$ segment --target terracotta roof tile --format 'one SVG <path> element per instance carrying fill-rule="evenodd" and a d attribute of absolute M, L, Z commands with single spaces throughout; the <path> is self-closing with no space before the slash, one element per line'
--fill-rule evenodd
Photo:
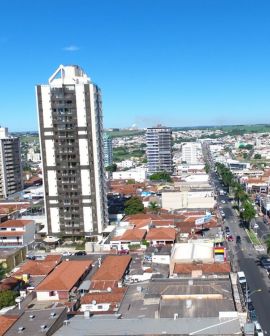
<path fill-rule="evenodd" d="M 125 273 L 126 269 L 127 269 L 132 258 L 129 256 L 107 256 L 101 265 L 101 266 L 92 277 L 91 281 L 106 281 L 110 280 L 113 281 L 117 281 L 121 280 Z"/>
<path fill-rule="evenodd" d="M 86 260 L 70 260 L 68 261 L 64 261 L 60 264 L 37 286 L 36 291 L 50 291 L 57 290 L 70 291 L 85 272 L 87 270 L 89 270 L 91 265 L 92 265 L 92 261 Z"/>
<path fill-rule="evenodd" d="M 0 316 L 0 336 L 3 336 L 6 332 L 15 322 L 18 318 L 18 316 L 11 316 L 4 315 Z"/>
<path fill-rule="evenodd" d="M 20 276 L 24 274 L 28 274 L 31 276 L 41 276 L 49 274 L 56 266 L 57 265 L 59 261 L 57 260 L 51 260 L 47 261 L 47 259 L 43 260 L 39 260 L 41 261 L 33 260 L 29 260 L 21 266 L 19 270 L 13 275 L 16 276 Z"/>
<path fill-rule="evenodd" d="M 0 237 L 6 237 L 17 236 L 21 236 L 25 234 L 25 232 L 23 231 L 0 231 Z"/>
<path fill-rule="evenodd" d="M 134 241 L 139 242 L 144 238 L 146 234 L 146 230 L 138 229 L 129 229 L 124 232 L 122 236 L 116 237 L 115 237 L 111 240 L 124 241 Z"/>
<path fill-rule="evenodd" d="M 146 237 L 146 240 L 150 241 L 151 240 L 172 240 L 174 241 L 176 237 L 176 230 L 173 228 L 153 228 L 149 230 Z"/>
<path fill-rule="evenodd" d="M 33 223 L 33 221 L 31 220 L 21 220 L 17 219 L 15 220 L 9 220 L 2 223 L 0 223 L 0 227 L 23 227 L 29 224 Z"/>
<path fill-rule="evenodd" d="M 190 274 L 193 272 L 191 271 L 201 270 L 203 274 L 212 273 L 216 274 L 217 273 L 230 273 L 231 269 L 230 264 L 227 262 L 223 263 L 203 264 L 192 264 L 194 263 L 188 264 L 175 264 L 174 269 L 174 273 L 179 274 L 183 273 L 184 274 Z"/>
<path fill-rule="evenodd" d="M 97 304 L 106 303 L 117 303 L 121 302 L 123 298 L 126 291 L 126 288 L 120 288 L 114 287 L 111 292 L 90 293 L 84 295 L 81 299 L 81 304 L 89 304 L 93 302 L 91 301 L 96 301 Z"/>
<path fill-rule="evenodd" d="M 102 291 L 107 290 L 110 286 L 110 288 L 114 288 L 118 286 L 118 281 L 113 280 L 109 281 L 111 280 L 106 281 L 99 280 L 95 281 L 92 281 L 90 286 L 90 290 L 97 291 Z"/>

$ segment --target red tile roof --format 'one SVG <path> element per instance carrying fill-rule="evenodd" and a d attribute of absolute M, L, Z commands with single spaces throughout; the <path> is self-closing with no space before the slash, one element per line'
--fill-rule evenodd
<path fill-rule="evenodd" d="M 120 288 L 114 287 L 111 292 L 107 292 L 91 293 L 86 294 L 80 299 L 81 304 L 90 304 L 94 301 L 96 301 L 96 304 L 107 303 L 117 303 L 121 302 L 123 298 L 126 291 L 126 288 Z"/>
<path fill-rule="evenodd" d="M 89 270 L 92 264 L 92 261 L 86 260 L 71 260 L 67 261 L 64 261 L 60 264 L 37 286 L 36 291 L 69 291 L 75 286 L 78 281 L 87 270 Z"/>
<path fill-rule="evenodd" d="M 17 316 L 13 316 L 1 315 L 0 318 L 0 336 L 3 336 L 7 331 L 15 322 L 19 317 Z"/>
<path fill-rule="evenodd" d="M 46 260 L 39 260 L 41 261 L 33 260 L 29 260 L 21 266 L 19 270 L 13 275 L 16 276 L 20 276 L 24 274 L 28 274 L 31 276 L 41 276 L 49 274 L 56 266 L 57 265 L 59 261 L 57 260 L 50 260 L 44 259 Z"/>
<path fill-rule="evenodd" d="M 118 286 L 118 281 L 112 280 L 111 282 L 110 280 L 106 281 L 96 280 L 98 281 L 92 281 L 90 286 L 90 290 L 97 291 L 102 291 L 107 290 L 110 286 L 110 288 L 114 288 Z"/>
<path fill-rule="evenodd" d="M 34 222 L 31 220 L 21 220 L 17 219 L 15 220 L 9 220 L 2 223 L 0 223 L 0 227 L 5 227 L 9 228 L 14 227 L 23 227 L 32 223 Z"/>
<path fill-rule="evenodd" d="M 25 232 L 23 231 L 0 231 L 0 237 L 6 237 L 17 236 L 21 236 L 25 234 Z"/>
<path fill-rule="evenodd" d="M 126 242 L 133 241 L 138 242 L 142 241 L 146 234 L 146 230 L 138 229 L 129 229 L 124 232 L 122 236 L 115 237 L 114 236 L 112 240 L 115 241 L 128 241 Z"/>
<path fill-rule="evenodd" d="M 92 277 L 91 281 L 118 281 L 122 279 L 128 266 L 132 259 L 130 256 L 107 256 L 101 265 L 101 266 Z"/>
<path fill-rule="evenodd" d="M 180 274 L 191 274 L 193 270 L 194 271 L 200 270 L 203 274 L 212 273 L 216 274 L 217 273 L 230 273 L 231 269 L 230 264 L 227 262 L 224 263 L 202 264 L 175 264 L 173 273 Z"/>
<path fill-rule="evenodd" d="M 21 279 L 18 279 L 14 277 L 4 278 L 0 283 L 0 291 L 10 290 L 14 290 L 14 288 L 15 288 L 23 282 Z"/>
<path fill-rule="evenodd" d="M 176 230 L 173 228 L 153 228 L 149 230 L 146 237 L 146 240 L 150 241 L 153 240 L 157 240 L 174 241 L 176 237 Z"/>

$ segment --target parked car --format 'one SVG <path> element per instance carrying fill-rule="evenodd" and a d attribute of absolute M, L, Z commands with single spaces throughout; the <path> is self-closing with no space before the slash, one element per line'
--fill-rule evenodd
<path fill-rule="evenodd" d="M 260 261 L 260 265 L 264 268 L 268 270 L 270 270 L 270 258 L 267 256 L 261 256 L 259 260 Z"/>
<path fill-rule="evenodd" d="M 264 336 L 263 330 L 262 329 L 259 323 L 257 322 L 255 322 L 254 325 L 255 325 L 255 329 L 257 336 Z"/>
<path fill-rule="evenodd" d="M 230 228 L 227 226 L 225 226 L 225 232 L 230 232 Z"/>
<path fill-rule="evenodd" d="M 234 241 L 234 239 L 232 235 L 231 234 L 227 236 L 227 240 L 230 241 Z"/>
<path fill-rule="evenodd" d="M 129 250 L 127 249 L 122 249 L 118 251 L 118 254 L 122 255 L 126 255 L 129 254 Z"/>
<path fill-rule="evenodd" d="M 86 254 L 86 252 L 84 251 L 78 251 L 74 253 L 74 256 L 85 256 Z"/>
<path fill-rule="evenodd" d="M 237 235 L 236 238 L 236 243 L 239 244 L 241 243 L 241 236 Z"/>
<path fill-rule="evenodd" d="M 71 256 L 73 254 L 71 252 L 65 251 L 67 252 L 63 252 L 62 255 L 62 256 L 67 257 L 67 256 Z"/>

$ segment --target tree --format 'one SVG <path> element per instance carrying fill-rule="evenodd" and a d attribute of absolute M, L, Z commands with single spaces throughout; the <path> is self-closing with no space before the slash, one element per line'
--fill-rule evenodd
<path fill-rule="evenodd" d="M 113 163 L 113 164 L 106 167 L 106 169 L 105 167 L 106 171 L 111 172 L 116 172 L 117 168 L 117 164 Z"/>
<path fill-rule="evenodd" d="M 130 215 L 136 214 L 139 213 L 143 213 L 144 211 L 144 206 L 140 198 L 136 196 L 132 197 L 123 204 L 125 205 L 125 209 L 124 210 L 125 214 Z"/>
<path fill-rule="evenodd" d="M 164 171 L 162 172 L 158 172 L 151 175 L 150 175 L 149 179 L 152 181 L 165 181 L 170 182 L 172 181 L 169 173 L 168 173 Z"/>
<path fill-rule="evenodd" d="M 151 201 L 150 203 L 149 201 L 148 209 L 151 211 L 149 212 L 156 213 L 158 212 L 160 208 L 156 202 Z"/>
<path fill-rule="evenodd" d="M 248 230 L 250 227 L 250 223 L 251 219 L 255 218 L 256 212 L 256 211 L 253 206 L 249 201 L 246 201 L 244 204 L 244 211 L 241 213 L 242 217 L 246 223 Z"/>
<path fill-rule="evenodd" d="M 263 158 L 261 156 L 261 154 L 258 154 L 258 153 L 254 155 L 254 158 L 255 160 Z"/>
<path fill-rule="evenodd" d="M 13 291 L 9 290 L 5 290 L 7 291 L 1 291 L 0 294 L 0 309 L 4 308 L 5 307 L 11 306 L 15 304 L 15 298 L 17 297 L 17 293 Z"/>
<path fill-rule="evenodd" d="M 207 163 L 206 163 L 204 168 L 206 173 L 208 174 L 210 170 L 210 165 Z"/>

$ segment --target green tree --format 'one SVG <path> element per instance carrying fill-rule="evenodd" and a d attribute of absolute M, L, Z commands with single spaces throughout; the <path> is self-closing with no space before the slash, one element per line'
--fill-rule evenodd
<path fill-rule="evenodd" d="M 253 206 L 249 201 L 245 201 L 244 206 L 243 204 L 244 209 L 241 215 L 245 222 L 246 222 L 248 230 L 250 227 L 250 222 L 254 217 L 255 219 L 256 211 Z"/>
<path fill-rule="evenodd" d="M 249 144 L 248 143 L 245 147 L 245 149 L 250 150 L 252 150 L 253 149 L 253 145 Z"/>
<path fill-rule="evenodd" d="M 151 201 L 150 203 L 149 201 L 148 209 L 151 211 L 149 212 L 156 213 L 158 212 L 160 208 L 156 202 Z"/>
<path fill-rule="evenodd" d="M 15 304 L 15 298 L 17 297 L 17 293 L 13 291 L 9 290 L 5 290 L 7 291 L 1 291 L 0 294 L 0 309 L 4 308 L 5 307 L 11 306 Z"/>
<path fill-rule="evenodd" d="M 151 175 L 150 175 L 149 179 L 152 181 L 162 181 L 171 182 L 172 180 L 169 173 L 168 173 L 164 171 L 162 172 L 158 172 Z"/>
<path fill-rule="evenodd" d="M 128 200 L 125 203 L 125 208 L 124 210 L 125 214 L 130 215 L 136 214 L 139 213 L 143 213 L 144 211 L 144 206 L 140 198 L 136 196 L 135 196 L 133 197 L 132 197 Z"/>
<path fill-rule="evenodd" d="M 258 154 L 258 153 L 254 155 L 254 158 L 255 160 L 263 158 L 261 156 L 261 154 Z"/>
<path fill-rule="evenodd" d="M 208 174 L 210 170 L 210 165 L 207 163 L 206 163 L 204 168 L 206 173 Z"/>
<path fill-rule="evenodd" d="M 111 172 L 116 172 L 117 170 L 117 164 L 113 163 L 113 164 L 108 166 L 104 169 L 106 169 L 106 171 Z"/>

